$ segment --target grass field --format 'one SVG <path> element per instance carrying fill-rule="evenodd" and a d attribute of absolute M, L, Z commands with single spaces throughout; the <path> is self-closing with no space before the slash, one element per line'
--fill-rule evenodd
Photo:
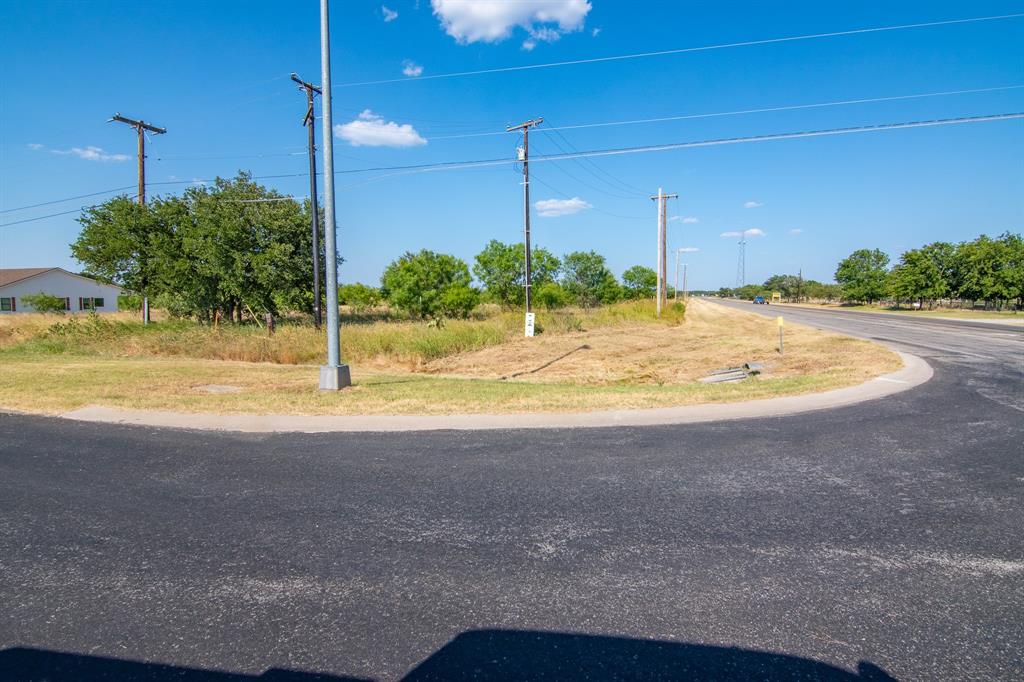
<path fill-rule="evenodd" d="M 875 344 L 793 325 L 787 327 L 786 355 L 778 355 L 775 321 L 697 301 L 683 316 L 679 310 L 656 322 L 648 302 L 539 317 L 545 333 L 533 339 L 521 339 L 520 314 L 500 314 L 477 320 L 450 322 L 440 329 L 413 322 L 368 323 L 343 327 L 344 359 L 353 366 L 354 387 L 334 394 L 315 390 L 323 338 L 313 329 L 283 326 L 271 339 L 258 329 L 223 327 L 216 331 L 189 323 L 168 321 L 146 327 L 126 318 L 38 319 L 44 316 L 6 316 L 0 326 L 0 407 L 54 414 L 94 404 L 118 408 L 241 413 L 316 414 L 439 414 L 622 409 L 734 401 L 811 392 L 855 384 L 900 367 L 898 356 Z M 706 385 L 695 381 L 711 370 L 750 361 L 766 363 L 766 374 L 737 384 Z"/>

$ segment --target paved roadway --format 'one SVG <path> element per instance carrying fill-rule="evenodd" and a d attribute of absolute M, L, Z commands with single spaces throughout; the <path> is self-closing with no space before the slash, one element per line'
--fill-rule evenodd
<path fill-rule="evenodd" d="M 916 389 L 859 406 L 758 421 L 647 428 L 388 434 L 246 435 L 111 426 L 0 414 L 0 679 L 292 680 L 381 679 L 772 679 L 1020 679 L 1024 673 L 1024 410 L 1020 330 L 788 309 L 785 317 L 895 342 L 933 363 L 935 378 Z"/>

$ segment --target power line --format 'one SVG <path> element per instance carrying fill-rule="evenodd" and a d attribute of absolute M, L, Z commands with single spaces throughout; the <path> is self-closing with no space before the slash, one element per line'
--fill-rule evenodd
<path fill-rule="evenodd" d="M 133 189 L 135 185 L 116 188 L 69 197 L 61 199 L 53 200 L 19 207 L 0 210 L 0 213 L 4 213 L 15 212 L 28 209 L 61 203 L 68 201 L 95 196 Z"/>
<path fill-rule="evenodd" d="M 0 225 L 0 227 L 6 227 L 31 222 L 48 218 L 77 213 L 87 208 L 92 208 L 92 206 L 87 207 L 81 207 L 67 211 L 31 218 L 14 221 Z"/>
<path fill-rule="evenodd" d="M 539 162 L 554 162 L 572 159 L 631 154 L 746 143 L 816 137 L 928 127 L 932 127 L 1024 119 L 1024 111 L 989 115 L 882 124 L 863 126 L 728 138 L 722 138 L 697 141 L 583 151 L 579 153 L 535 156 L 530 161 Z M 414 165 L 337 170 L 334 175 L 340 175 L 382 171 L 408 171 L 412 173 L 457 170 L 502 165 L 510 163 L 508 158 L 497 159 L 458 161 Z M 294 173 L 272 175 L 252 176 L 252 179 L 272 179 L 308 177 L 308 173 Z M 3 227 L 68 214 L 76 211 L 69 211 L 0 224 Z M 196 181 L 167 181 L 149 184 L 153 185 L 192 184 Z"/>
<path fill-rule="evenodd" d="M 632 119 L 546 127 L 546 131 L 574 130 L 605 127 L 668 122 L 686 120 L 798 110 L 917 99 L 923 98 L 1004 91 L 1024 88 L 1024 83 L 1005 86 L 892 96 L 867 98 L 758 108 L 694 114 L 688 114 L 642 119 Z M 429 137 L 428 141 L 504 135 L 505 131 L 489 131 L 466 134 Z"/>
<path fill-rule="evenodd" d="M 583 165 L 582 161 L 574 158 L 572 162 L 605 184 L 614 188 L 614 192 L 605 187 L 599 187 L 573 174 L 563 165 L 557 166 L 558 170 L 572 180 L 591 189 L 617 198 L 626 199 L 632 199 L 636 197 L 630 195 L 622 194 L 618 187 L 612 184 L 607 180 L 599 176 L 589 168 Z M 549 136 L 548 139 L 552 142 L 564 153 L 573 153 L 561 145 L 555 140 Z M 542 128 L 540 132 L 545 132 Z"/>
<path fill-rule="evenodd" d="M 439 74 L 429 74 L 416 77 L 396 78 L 338 84 L 333 87 L 341 88 L 453 78 L 577 65 L 679 54 L 789 42 L 883 32 L 1020 18 L 1024 17 L 1024 13 L 1008 14 L 947 20 L 819 33 L 684 48 L 555 62 Z"/>
<path fill-rule="evenodd" d="M 979 116 L 873 125 L 778 134 L 716 139 L 701 141 L 664 144 L 581 152 L 570 156 L 563 155 L 557 156 L 537 157 L 535 161 L 555 161 L 567 158 L 581 158 L 627 154 L 743 143 L 827 136 L 880 131 L 1008 120 L 1024 118 L 1024 113 L 1008 113 Z"/>
<path fill-rule="evenodd" d="M 880 102 L 895 101 L 923 98 L 1004 91 L 1024 88 L 1024 84 L 1014 85 L 880 97 L 769 107 L 741 110 L 682 115 L 656 118 L 601 122 L 546 127 L 540 130 L 547 133 L 567 130 L 676 121 L 737 115 L 774 112 Z M 155 160 L 211 160 L 249 158 L 266 158 L 278 156 L 304 156 L 304 152 L 299 152 L 235 155 L 160 156 Z M 0 214 L 19 211 L 132 189 L 132 185 L 28 205 L 0 210 Z M 494 131 L 452 136 L 430 137 L 431 141 L 448 139 L 489 136 L 507 136 L 506 131 Z M 190 184 L 196 181 L 146 182 L 150 186 L 173 184 Z M 611 176 L 630 191 L 641 192 L 624 182 Z M 293 175 L 260 176 L 261 179 L 288 177 Z M 559 135 L 571 149 L 576 149 L 565 137 Z M 602 173 L 609 174 L 599 166 L 594 166 Z M 343 157 L 358 160 L 363 160 L 357 157 Z"/>
<path fill-rule="evenodd" d="M 641 196 L 645 196 L 646 192 L 625 182 L 616 176 L 611 174 L 596 163 L 589 159 L 584 159 L 585 164 L 580 162 L 586 169 L 593 168 L 598 172 L 590 171 L 594 176 L 600 179 L 602 175 L 611 180 L 615 184 L 609 183 L 608 179 L 603 181 L 607 184 L 618 185 L 630 194 L 636 194 Z M 552 132 L 564 142 L 572 152 L 579 152 L 579 150 L 572 142 L 556 129 L 552 129 Z"/>
<path fill-rule="evenodd" d="M 613 213 L 592 205 L 588 210 L 593 210 L 600 213 L 613 217 L 626 220 L 642 220 L 646 221 L 650 218 L 646 216 L 627 216 Z M 533 173 L 533 179 L 566 199 L 573 199 L 570 195 L 559 189 L 536 175 L 536 170 Z"/>

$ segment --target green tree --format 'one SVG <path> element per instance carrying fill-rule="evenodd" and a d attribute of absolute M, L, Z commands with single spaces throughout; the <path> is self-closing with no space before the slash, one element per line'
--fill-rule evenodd
<path fill-rule="evenodd" d="M 943 293 L 937 298 L 946 297 L 953 297 L 957 296 L 958 278 L 956 255 L 956 246 L 948 242 L 935 242 L 925 245 L 921 250 L 932 262 L 939 271 L 943 285 Z"/>
<path fill-rule="evenodd" d="M 999 307 L 1002 301 L 1018 297 L 1019 293 L 1014 291 L 1014 269 L 1012 265 L 1015 240 L 1019 240 L 1019 236 L 1007 235 L 997 240 L 983 235 L 970 242 L 961 243 L 956 250 L 955 261 L 959 281 L 958 296 L 969 301 L 985 300 L 986 307 Z"/>
<path fill-rule="evenodd" d="M 774 275 L 764 282 L 763 288 L 770 292 L 778 291 L 784 299 L 794 299 L 808 294 L 802 280 L 798 275 Z"/>
<path fill-rule="evenodd" d="M 522 306 L 525 298 L 525 276 L 524 247 L 523 243 L 507 244 L 492 239 L 476 257 L 472 270 L 475 277 L 483 286 L 491 300 L 506 307 Z M 531 262 L 531 284 L 535 291 L 543 284 L 555 280 L 560 266 L 559 259 L 545 249 L 533 247 Z"/>
<path fill-rule="evenodd" d="M 446 289 L 440 298 L 440 312 L 444 317 L 453 318 L 466 318 L 480 302 L 480 295 L 477 290 L 467 285 L 457 284 Z"/>
<path fill-rule="evenodd" d="M 65 298 L 42 292 L 36 294 L 21 296 L 21 301 L 29 306 L 32 310 L 42 313 L 57 313 L 63 315 L 66 310 L 66 302 Z"/>
<path fill-rule="evenodd" d="M 1004 267 L 1002 271 L 1008 298 L 1014 299 L 1018 309 L 1024 309 L 1024 238 L 1019 234 L 1012 234 L 1008 232 L 1000 237 L 1004 252 Z"/>
<path fill-rule="evenodd" d="M 79 236 L 70 246 L 72 255 L 85 266 L 85 274 L 103 281 L 114 283 L 140 295 L 152 295 L 160 273 L 161 261 L 160 248 L 163 241 L 169 237 L 171 228 L 160 222 L 153 211 L 126 196 L 118 196 L 98 205 L 85 208 L 77 221 L 83 226 Z"/>
<path fill-rule="evenodd" d="M 598 303 L 617 300 L 618 286 L 614 276 L 607 267 L 604 257 L 593 251 L 587 252 L 571 252 L 562 258 L 562 285 L 573 298 L 576 304 L 582 307 L 592 307 Z"/>
<path fill-rule="evenodd" d="M 900 263 L 891 270 L 888 277 L 890 293 L 897 302 L 901 300 L 916 300 L 922 307 L 925 300 L 932 301 L 945 295 L 946 287 L 941 271 L 936 263 L 924 249 L 914 249 L 902 254 Z"/>
<path fill-rule="evenodd" d="M 548 310 L 553 310 L 566 307 L 571 303 L 571 297 L 567 291 L 557 282 L 546 282 L 536 289 L 534 296 L 536 303 Z"/>
<path fill-rule="evenodd" d="M 445 316 L 466 316 L 473 309 L 465 307 L 471 302 L 471 297 L 467 290 L 472 291 L 469 270 L 465 262 L 453 256 L 422 249 L 419 253 L 408 252 L 388 265 L 382 276 L 382 294 L 391 304 L 417 318 L 435 318 Z"/>
<path fill-rule="evenodd" d="M 843 287 L 844 294 L 849 300 L 858 301 L 865 301 L 870 303 L 883 299 L 887 289 L 887 267 L 889 263 L 889 257 L 878 249 L 872 250 L 862 249 L 856 251 L 839 263 L 835 276 L 836 281 Z"/>
<path fill-rule="evenodd" d="M 249 174 L 241 172 L 231 180 L 217 178 L 211 186 L 189 188 L 182 196 L 156 199 L 141 207 L 122 196 L 85 211 L 80 219 L 83 230 L 71 249 L 76 258 L 85 264 L 87 273 L 120 284 L 133 292 L 153 296 L 173 313 L 209 319 L 219 310 L 229 319 L 241 321 L 245 310 L 255 315 L 287 309 L 310 309 L 312 305 L 312 263 L 308 240 L 309 208 L 253 182 Z"/>
<path fill-rule="evenodd" d="M 657 274 L 653 269 L 640 265 L 635 265 L 624 272 L 622 276 L 622 283 L 624 298 L 631 299 L 638 299 L 655 297 L 657 286 Z"/>
<path fill-rule="evenodd" d="M 350 306 L 355 313 L 362 313 L 377 305 L 381 302 L 381 294 L 379 289 L 374 287 L 359 283 L 356 283 L 339 286 L 339 304 Z"/>

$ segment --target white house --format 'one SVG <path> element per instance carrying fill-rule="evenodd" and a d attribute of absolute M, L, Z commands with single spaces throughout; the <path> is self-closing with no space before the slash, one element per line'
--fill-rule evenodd
<path fill-rule="evenodd" d="M 112 312 L 118 310 L 118 297 L 122 292 L 121 287 L 110 285 L 55 267 L 53 268 L 34 268 L 0 269 L 0 313 L 29 312 L 33 309 L 28 303 L 23 301 L 23 296 L 43 293 L 63 298 L 65 302 L 65 309 L 72 312 L 83 311 Z"/>

